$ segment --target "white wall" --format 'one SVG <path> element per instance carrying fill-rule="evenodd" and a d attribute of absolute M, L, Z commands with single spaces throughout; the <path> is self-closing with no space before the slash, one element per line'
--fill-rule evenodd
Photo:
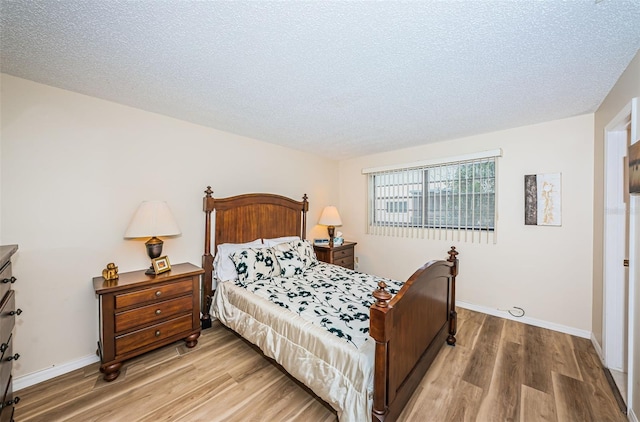
<path fill-rule="evenodd" d="M 188 261 L 200 265 L 204 239 L 202 201 L 205 186 L 211 185 L 217 197 L 253 192 L 270 192 L 298 198 L 307 193 L 310 199 L 308 237 L 321 236 L 325 229 L 314 226 L 324 205 L 337 202 L 338 162 L 319 157 L 21 79 L 4 74 L 1 78 L 1 211 L 0 235 L 3 243 L 17 243 L 20 249 L 14 258 L 14 273 L 19 280 L 15 285 L 18 306 L 25 311 L 17 320 L 14 350 L 22 355 L 15 365 L 14 378 L 94 355 L 98 336 L 98 309 L 91 278 L 98 275 L 108 262 L 116 262 L 121 272 L 146 268 L 149 264 L 142 240 L 123 240 L 123 233 L 138 204 L 144 199 L 163 199 L 170 205 L 182 230 L 181 237 L 165 240 L 164 250 L 173 264 Z"/>
<path fill-rule="evenodd" d="M 340 162 L 340 212 L 344 223 L 341 228 L 347 240 L 356 240 L 361 270 L 398 279 L 407 279 L 417 268 L 428 260 L 445 258 L 450 245 L 455 245 L 460 253 L 461 266 L 457 294 L 457 300 L 488 309 L 522 307 L 530 318 L 588 333 L 591 329 L 592 236 L 593 230 L 593 114 L 577 117 L 380 154 Z M 503 149 L 503 157 L 499 159 L 497 244 L 466 243 L 455 240 L 432 240 L 366 235 L 366 177 L 360 173 L 363 168 L 404 163 L 489 150 Z M 524 226 L 524 174 L 562 172 L 562 227 Z"/>

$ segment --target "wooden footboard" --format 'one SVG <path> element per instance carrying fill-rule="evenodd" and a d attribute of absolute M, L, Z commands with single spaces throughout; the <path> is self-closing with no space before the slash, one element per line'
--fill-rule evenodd
<path fill-rule="evenodd" d="M 456 324 L 455 297 L 455 280 L 458 269 L 457 251 L 452 246 L 447 261 L 430 261 L 414 273 L 395 297 L 391 298 L 383 281 L 373 294 L 376 299 L 370 310 L 370 332 L 376 343 L 374 377 L 374 393 L 372 415 L 372 421 L 392 421 L 396 420 L 444 343 L 455 345 Z"/>

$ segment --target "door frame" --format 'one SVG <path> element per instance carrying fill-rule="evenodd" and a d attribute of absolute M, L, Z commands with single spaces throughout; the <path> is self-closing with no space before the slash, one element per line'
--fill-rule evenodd
<path fill-rule="evenodd" d="M 623 183 L 624 162 L 620 158 L 627 155 L 627 127 L 631 126 L 631 143 L 637 140 L 640 132 L 638 114 L 638 98 L 633 98 L 606 126 L 604 132 L 604 170 L 605 180 L 604 203 L 603 274 L 603 359 L 606 367 L 627 372 L 627 389 L 625 401 L 629 411 L 633 415 L 634 355 L 634 336 L 636 308 L 633 299 L 638 289 L 635 275 L 640 253 L 640 243 L 636 239 L 640 233 L 640 227 L 636 227 L 634 219 L 630 219 L 628 228 L 626 228 L 626 212 L 632 212 L 634 200 L 630 200 L 624 207 L 624 212 L 620 212 L 620 201 L 624 202 L 625 187 Z M 624 315 L 620 310 L 625 301 L 624 270 L 621 262 L 625 258 L 625 230 L 629 230 L 629 251 L 630 265 L 628 269 L 628 291 L 626 298 L 628 321 L 627 332 L 623 332 Z M 621 344 L 616 339 L 624 335 L 626 339 L 626 345 Z"/>
<path fill-rule="evenodd" d="M 625 320 L 626 315 L 623 311 L 628 311 L 627 291 L 625 284 L 625 270 L 622 264 L 626 253 L 626 215 L 628 204 L 624 204 L 624 179 L 623 158 L 627 153 L 627 128 L 631 121 L 631 104 L 628 104 L 605 128 L 604 151 L 604 171 L 605 175 L 604 202 L 603 292 L 603 355 L 606 367 L 617 371 L 624 372 L 628 371 L 625 353 L 628 349 L 628 343 Z M 626 339 L 624 344 L 619 343 L 620 338 Z"/>

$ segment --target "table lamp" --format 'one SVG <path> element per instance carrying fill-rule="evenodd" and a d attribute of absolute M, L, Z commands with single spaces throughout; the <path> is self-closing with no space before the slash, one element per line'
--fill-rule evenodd
<path fill-rule="evenodd" d="M 329 246 L 333 247 L 334 242 L 335 226 L 341 226 L 342 222 L 336 206 L 326 206 L 323 210 L 319 220 L 317 224 L 329 226 L 327 227 L 329 238 Z"/>
<path fill-rule="evenodd" d="M 143 238 L 150 237 L 150 239 L 145 243 L 148 255 L 152 260 L 158 258 L 162 254 L 163 241 L 156 236 L 174 236 L 182 234 L 176 221 L 166 202 L 162 201 L 143 201 L 137 209 L 124 234 L 124 238 Z M 152 265 L 145 273 L 149 275 L 156 275 Z"/>

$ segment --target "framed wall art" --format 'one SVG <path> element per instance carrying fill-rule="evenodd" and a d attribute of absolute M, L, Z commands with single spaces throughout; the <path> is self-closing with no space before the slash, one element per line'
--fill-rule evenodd
<path fill-rule="evenodd" d="M 547 173 L 545 174 L 525 175 L 525 225 L 561 226 L 561 173 Z"/>

